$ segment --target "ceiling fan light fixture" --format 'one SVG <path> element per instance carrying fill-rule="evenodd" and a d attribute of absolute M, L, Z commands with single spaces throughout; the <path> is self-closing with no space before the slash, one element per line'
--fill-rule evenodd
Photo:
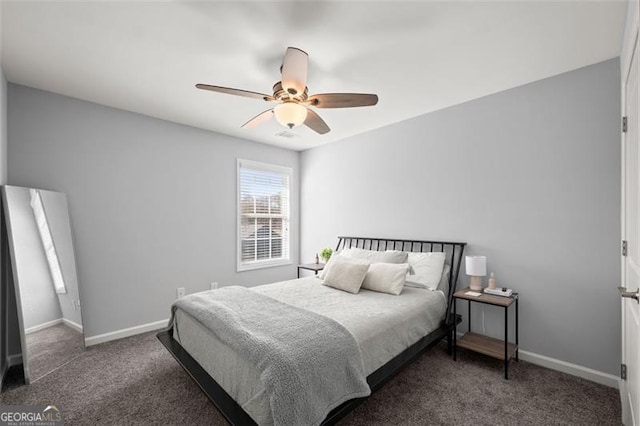
<path fill-rule="evenodd" d="M 303 124 L 319 135 L 323 135 L 329 132 L 330 128 L 324 121 L 310 106 L 321 109 L 334 108 L 346 108 L 370 106 L 378 104 L 378 96 L 374 94 L 346 93 L 329 93 L 317 94 L 309 96 L 307 84 L 308 53 L 298 48 L 288 46 L 280 69 L 281 79 L 272 86 L 273 95 L 268 95 L 256 92 L 206 84 L 196 84 L 198 89 L 262 100 L 277 103 L 278 105 L 259 114 L 243 124 L 241 128 L 253 128 L 268 121 L 275 116 L 278 123 L 290 129 Z"/>
<path fill-rule="evenodd" d="M 291 129 L 294 127 L 304 123 L 307 117 L 307 108 L 294 102 L 284 102 L 284 103 L 277 105 L 274 110 L 276 120 L 282 125 Z"/>

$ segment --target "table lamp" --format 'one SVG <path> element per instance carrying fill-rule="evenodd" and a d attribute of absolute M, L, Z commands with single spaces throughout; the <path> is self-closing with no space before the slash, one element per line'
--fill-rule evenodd
<path fill-rule="evenodd" d="M 480 277 L 486 276 L 486 256 L 465 256 L 465 264 L 466 274 L 471 277 L 470 280 L 470 290 L 481 291 L 482 289 L 482 278 Z"/>

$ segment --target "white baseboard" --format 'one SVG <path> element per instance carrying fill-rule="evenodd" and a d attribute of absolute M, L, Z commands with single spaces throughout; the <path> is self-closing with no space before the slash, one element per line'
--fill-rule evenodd
<path fill-rule="evenodd" d="M 63 318 L 62 321 L 64 324 L 71 328 L 80 333 L 83 333 L 83 329 L 82 325 L 65 318 Z"/>
<path fill-rule="evenodd" d="M 620 377 L 582 366 L 546 356 L 523 350 L 519 350 L 519 359 L 547 368 L 572 375 L 600 384 L 619 389 Z M 458 339 L 465 334 L 461 332 L 457 332 Z"/>
<path fill-rule="evenodd" d="M 85 337 L 85 346 L 91 346 L 139 334 L 164 328 L 168 325 L 169 319 L 165 319 L 159 321 L 119 330 L 99 335 L 89 337 Z"/>
<path fill-rule="evenodd" d="M 519 350 L 519 358 L 526 361 L 551 369 L 569 374 L 611 387 L 615 388 L 619 388 L 620 377 L 575 364 L 538 354 L 522 350 Z"/>
<path fill-rule="evenodd" d="M 22 354 L 12 354 L 14 355 L 9 355 L 7 358 L 7 363 L 8 361 L 7 367 L 11 367 L 22 364 L 23 362 L 22 358 Z"/>
<path fill-rule="evenodd" d="M 29 334 L 34 332 L 39 331 L 52 326 L 59 324 L 63 322 L 63 318 L 60 318 L 55 320 L 40 324 L 29 328 L 25 330 L 25 334 Z"/>

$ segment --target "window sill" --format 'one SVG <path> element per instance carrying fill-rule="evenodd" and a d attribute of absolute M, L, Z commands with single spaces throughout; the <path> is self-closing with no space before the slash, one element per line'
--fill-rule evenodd
<path fill-rule="evenodd" d="M 259 262 L 259 261 L 252 263 L 237 265 L 237 272 L 241 272 L 260 269 L 275 267 L 291 265 L 294 263 L 289 259 L 286 260 L 268 261 Z"/>

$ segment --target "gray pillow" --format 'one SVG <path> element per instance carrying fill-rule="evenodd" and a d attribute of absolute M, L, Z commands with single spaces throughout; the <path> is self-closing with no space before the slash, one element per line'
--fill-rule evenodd
<path fill-rule="evenodd" d="M 398 264 L 407 262 L 408 253 L 400 251 L 394 250 L 379 251 L 356 248 L 347 248 L 340 252 L 342 256 L 345 256 L 351 258 L 367 260 L 371 263 L 391 263 Z"/>

